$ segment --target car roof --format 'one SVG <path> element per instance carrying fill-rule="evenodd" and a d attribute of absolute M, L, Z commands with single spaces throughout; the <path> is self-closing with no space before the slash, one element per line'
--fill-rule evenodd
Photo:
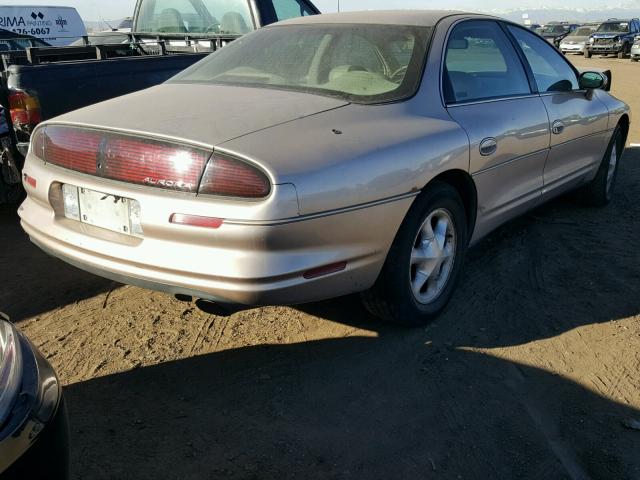
<path fill-rule="evenodd" d="M 435 26 L 441 19 L 452 16 L 461 15 L 477 16 L 477 14 L 473 14 L 460 11 L 450 10 L 382 10 L 378 11 L 361 11 L 332 13 L 294 18 L 275 24 L 279 25 L 308 24 L 329 24 L 340 23 L 351 24 L 355 23 L 360 24 L 379 24 L 398 25 L 421 26 Z"/>

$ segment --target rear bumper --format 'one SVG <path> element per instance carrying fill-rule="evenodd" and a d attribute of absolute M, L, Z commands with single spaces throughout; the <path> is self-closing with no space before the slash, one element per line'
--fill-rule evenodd
<path fill-rule="evenodd" d="M 176 294 L 184 294 L 220 302 L 248 305 L 299 304 L 362 291 L 371 287 L 377 278 L 396 233 L 414 198 L 410 196 L 362 207 L 308 217 L 296 217 L 274 221 L 251 219 L 225 221 L 219 229 L 210 229 L 175 225 L 168 222 L 172 213 L 205 214 L 228 219 L 230 215 L 243 213 L 228 200 L 195 198 L 104 180 L 29 161 L 24 171 L 37 180 L 37 188 L 25 184 L 28 196 L 19 210 L 22 226 L 33 242 L 48 253 L 84 270 L 121 282 Z M 143 238 L 127 236 L 64 218 L 51 193 L 61 182 L 138 200 L 142 210 Z M 343 271 L 316 278 L 304 278 L 307 271 L 340 262 L 347 262 Z M 281 191 L 277 185 L 272 196 L 287 197 L 287 190 Z M 264 208 L 255 203 L 245 214 Z M 283 199 L 271 198 L 269 202 L 282 203 Z"/>

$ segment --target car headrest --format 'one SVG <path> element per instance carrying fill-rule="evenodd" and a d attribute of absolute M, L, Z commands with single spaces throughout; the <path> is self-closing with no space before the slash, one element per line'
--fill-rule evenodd
<path fill-rule="evenodd" d="M 165 33 L 187 33 L 187 31 L 182 16 L 178 10 L 174 8 L 167 8 L 162 11 L 159 17 L 157 31 Z"/>
<path fill-rule="evenodd" d="M 236 12 L 228 12 L 223 15 L 220 25 L 221 32 L 236 34 L 247 34 L 250 30 L 245 21 L 244 17 L 240 13 Z"/>

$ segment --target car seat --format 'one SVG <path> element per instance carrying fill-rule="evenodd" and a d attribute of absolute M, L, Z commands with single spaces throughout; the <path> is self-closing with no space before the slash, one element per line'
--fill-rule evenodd
<path fill-rule="evenodd" d="M 187 33 L 187 31 L 182 16 L 178 10 L 174 8 L 169 8 L 162 11 L 158 19 L 158 32 L 167 33 Z"/>
<path fill-rule="evenodd" d="M 228 12 L 223 15 L 221 22 L 220 27 L 221 32 L 225 33 L 238 34 L 247 34 L 250 30 L 246 23 L 244 17 L 240 13 L 236 12 Z"/>

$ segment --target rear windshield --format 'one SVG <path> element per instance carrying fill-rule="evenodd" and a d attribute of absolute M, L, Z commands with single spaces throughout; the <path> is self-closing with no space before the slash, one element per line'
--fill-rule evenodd
<path fill-rule="evenodd" d="M 623 33 L 629 33 L 629 22 L 621 22 L 619 23 L 604 23 L 599 27 L 597 31 L 600 32 Z"/>
<path fill-rule="evenodd" d="M 207 33 L 220 34 L 243 35 L 255 29 L 250 10 L 248 0 L 141 0 L 136 28 L 136 32 L 144 33 L 203 34 Z"/>
<path fill-rule="evenodd" d="M 169 82 L 255 86 L 313 93 L 341 98 L 358 103 L 375 103 L 399 100 L 414 94 L 420 81 L 428 43 L 432 29 L 428 27 L 350 24 L 340 25 L 289 25 L 268 27 L 237 40 L 176 76 Z"/>

